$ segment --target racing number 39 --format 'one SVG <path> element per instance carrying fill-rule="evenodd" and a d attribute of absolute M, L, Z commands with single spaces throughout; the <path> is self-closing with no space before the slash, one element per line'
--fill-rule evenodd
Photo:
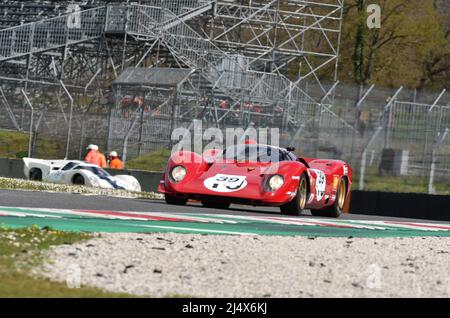
<path fill-rule="evenodd" d="M 245 176 L 239 176 L 229 175 L 217 174 L 216 176 L 208 178 L 204 182 L 205 187 L 213 191 L 218 192 L 232 192 L 237 191 L 246 187 L 247 183 Z"/>
<path fill-rule="evenodd" d="M 239 189 L 242 185 L 245 179 L 244 180 L 240 180 L 242 179 L 238 177 L 233 177 L 221 176 L 217 178 L 216 179 L 217 182 L 213 184 L 213 188 L 217 189 L 221 183 L 227 183 L 226 188 L 233 190 Z"/>

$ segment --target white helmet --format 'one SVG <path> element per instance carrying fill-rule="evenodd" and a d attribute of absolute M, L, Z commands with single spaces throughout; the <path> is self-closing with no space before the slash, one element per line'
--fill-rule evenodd
<path fill-rule="evenodd" d="M 116 151 L 111 151 L 110 154 L 111 157 L 118 157 L 118 155 Z"/>
<path fill-rule="evenodd" d="M 97 145 L 91 144 L 86 148 L 89 150 L 94 150 L 98 151 L 99 149 Z"/>

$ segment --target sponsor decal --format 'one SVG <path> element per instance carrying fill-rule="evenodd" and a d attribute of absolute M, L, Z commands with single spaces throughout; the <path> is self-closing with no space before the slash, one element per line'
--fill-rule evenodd
<path fill-rule="evenodd" d="M 208 178 L 204 180 L 204 186 L 211 191 L 225 193 L 238 191 L 244 189 L 247 185 L 246 177 L 244 176 L 218 174 L 213 177 Z"/>
<path fill-rule="evenodd" d="M 344 165 L 343 167 L 343 171 L 344 175 L 347 175 L 348 173 L 348 169 L 347 165 Z"/>
<path fill-rule="evenodd" d="M 311 169 L 316 173 L 316 180 L 315 184 L 316 190 L 316 199 L 317 201 L 321 201 L 325 194 L 326 182 L 326 177 L 323 171 L 315 169 Z"/>

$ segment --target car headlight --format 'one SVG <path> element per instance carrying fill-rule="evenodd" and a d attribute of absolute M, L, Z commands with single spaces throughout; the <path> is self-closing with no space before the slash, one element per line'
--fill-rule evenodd
<path fill-rule="evenodd" d="M 182 181 L 185 177 L 187 173 L 186 169 L 182 166 L 177 166 L 171 169 L 170 176 L 173 182 L 178 182 Z"/>
<path fill-rule="evenodd" d="M 268 180 L 268 186 L 271 191 L 275 191 L 279 189 L 283 186 L 284 182 L 284 178 L 280 175 L 272 175 Z"/>

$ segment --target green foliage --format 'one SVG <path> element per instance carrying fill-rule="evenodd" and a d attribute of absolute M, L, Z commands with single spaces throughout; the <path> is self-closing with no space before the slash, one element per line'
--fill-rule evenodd
<path fill-rule="evenodd" d="M 171 154 L 171 151 L 167 149 L 162 149 L 149 153 L 126 162 L 126 169 L 133 169 L 149 171 L 163 171 Z"/>
<path fill-rule="evenodd" d="M 439 11 L 432 1 L 412 0 L 379 0 L 373 3 L 381 5 L 381 29 L 369 29 L 366 25 L 367 13 L 365 9 L 360 6 L 362 0 L 350 0 L 346 2 L 340 56 L 340 68 L 339 77 L 341 81 L 368 85 L 372 83 L 382 86 L 395 87 L 404 86 L 414 88 L 432 88 L 441 89 L 448 85 L 450 77 L 450 44 L 449 37 L 450 33 L 448 21 L 450 13 Z"/>
<path fill-rule="evenodd" d="M 29 134 L 22 132 L 5 130 L 0 130 L 0 157 L 5 158 L 22 158 L 28 156 Z M 64 144 L 50 137 L 43 137 L 38 139 L 36 147 L 35 157 L 46 159 L 51 159 L 58 158 L 64 149 Z"/>
<path fill-rule="evenodd" d="M 5 131 L 1 130 L 0 133 L 0 156 L 3 157 L 13 158 L 22 157 L 23 153 L 27 153 L 28 149 L 28 134 L 19 132 L 11 131 Z"/>

